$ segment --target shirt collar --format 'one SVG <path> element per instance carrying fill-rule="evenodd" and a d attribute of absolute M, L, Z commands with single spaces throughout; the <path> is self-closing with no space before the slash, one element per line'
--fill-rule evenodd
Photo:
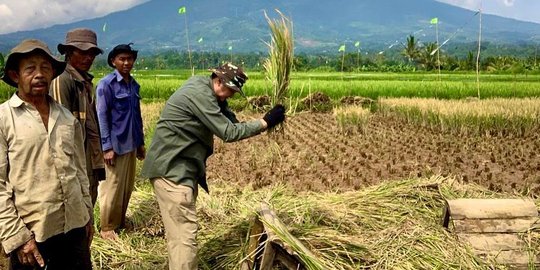
<path fill-rule="evenodd" d="M 24 102 L 17 94 L 17 92 L 13 94 L 9 101 L 9 105 L 12 107 L 20 107 Z"/>
<path fill-rule="evenodd" d="M 9 105 L 14 108 L 19 107 L 26 103 L 26 102 L 21 99 L 17 94 L 18 90 L 17 92 L 13 94 L 11 98 L 9 100 Z M 49 103 L 51 102 L 52 99 L 53 98 L 48 95 L 46 97 Z"/>
<path fill-rule="evenodd" d="M 114 70 L 114 74 L 115 76 L 117 81 L 119 82 L 123 81 L 123 77 L 122 76 L 117 69 Z M 129 82 L 133 81 L 132 80 L 132 77 L 130 73 Z"/>
<path fill-rule="evenodd" d="M 89 73 L 76 70 L 75 68 L 68 63 L 66 66 L 65 71 L 67 72 L 75 79 L 82 82 L 83 81 L 93 81 L 91 80 L 95 77 L 93 75 Z"/>

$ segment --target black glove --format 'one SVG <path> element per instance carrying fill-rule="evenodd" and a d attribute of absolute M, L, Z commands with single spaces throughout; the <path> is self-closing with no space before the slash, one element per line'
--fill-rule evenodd
<path fill-rule="evenodd" d="M 264 115 L 263 120 L 267 123 L 267 127 L 268 129 L 273 127 L 282 122 L 285 120 L 285 108 L 283 105 L 279 104 L 275 106 L 269 111 Z"/>

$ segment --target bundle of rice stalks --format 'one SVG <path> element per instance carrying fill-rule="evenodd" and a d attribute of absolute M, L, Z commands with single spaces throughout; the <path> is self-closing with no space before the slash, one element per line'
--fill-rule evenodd
<path fill-rule="evenodd" d="M 265 12 L 265 15 L 271 31 L 271 41 L 267 44 L 269 48 L 269 58 L 265 60 L 264 67 L 267 73 L 267 78 L 273 87 L 270 95 L 271 99 L 271 105 L 284 104 L 285 100 L 288 96 L 288 90 L 290 82 L 290 76 L 293 67 L 294 53 L 293 30 L 292 21 L 286 17 L 278 10 L 276 10 L 280 16 L 278 20 L 270 19 Z"/>

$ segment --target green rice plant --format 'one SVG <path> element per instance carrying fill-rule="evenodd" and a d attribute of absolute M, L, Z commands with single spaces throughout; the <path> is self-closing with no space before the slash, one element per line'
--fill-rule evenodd
<path fill-rule="evenodd" d="M 333 114 L 336 119 L 338 128 L 340 132 L 347 135 L 350 134 L 360 133 L 363 134 L 366 132 L 367 125 L 371 114 L 369 109 L 364 108 L 360 106 L 345 106 L 343 107 L 337 107 L 333 109 Z"/>
<path fill-rule="evenodd" d="M 510 99 L 497 98 L 480 100 L 478 99 L 448 100 L 413 98 L 401 98 L 397 99 L 380 99 L 378 110 L 384 114 L 389 113 L 396 113 L 403 116 L 407 121 L 414 122 L 427 127 L 459 135 L 466 135 L 470 134 L 496 136 L 528 136 L 540 131 L 540 99 L 536 98 Z"/>
<path fill-rule="evenodd" d="M 265 16 L 271 31 L 271 41 L 267 44 L 269 48 L 269 56 L 264 63 L 264 67 L 266 71 L 267 80 L 272 84 L 272 90 L 270 95 L 271 99 L 271 106 L 278 104 L 284 104 L 285 98 L 288 98 L 288 90 L 290 82 L 290 77 L 293 67 L 294 53 L 293 30 L 292 21 L 286 17 L 278 10 L 276 10 L 280 16 L 280 19 L 271 19 L 265 12 Z"/>
<path fill-rule="evenodd" d="M 343 80 L 340 72 L 330 72 L 311 71 L 309 72 L 291 72 L 288 93 L 289 97 L 303 98 L 314 92 L 322 92 L 334 100 L 338 100 L 344 96 L 359 96 L 368 97 L 375 100 L 380 97 L 414 97 L 448 99 L 461 99 L 477 96 L 477 90 L 474 75 L 463 73 L 441 74 L 441 83 L 437 79 L 436 74 L 422 73 L 363 73 L 349 72 L 343 74 Z M 535 76 L 518 75 L 516 76 L 500 74 L 482 74 L 481 78 L 482 82 L 481 86 L 482 98 L 492 98 L 496 97 L 513 98 L 540 97 L 540 80 Z M 133 74 L 141 86 L 140 92 L 144 102 L 165 100 L 181 86 L 183 82 L 191 76 L 191 70 L 138 70 Z M 256 96 L 267 95 L 269 91 L 269 83 L 266 72 L 250 72 L 250 79 L 243 89 L 247 96 Z M 0 103 L 6 100 L 17 90 L 0 81 Z M 95 71 L 94 85 L 102 77 L 111 71 Z M 207 70 L 195 70 L 198 75 L 209 75 Z M 307 91 L 307 85 L 311 91 Z"/>

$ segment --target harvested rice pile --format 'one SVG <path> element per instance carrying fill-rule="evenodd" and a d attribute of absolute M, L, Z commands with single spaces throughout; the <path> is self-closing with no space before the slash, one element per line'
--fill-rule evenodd
<path fill-rule="evenodd" d="M 230 183 L 212 182 L 212 195 L 200 194 L 198 202 L 198 211 L 201 231 L 199 235 L 200 249 L 200 269 L 239 269 L 239 265 L 246 256 L 250 220 L 255 214 L 261 201 L 268 202 L 283 222 L 287 225 L 289 233 L 298 239 L 315 254 L 315 258 L 308 258 L 313 265 L 322 265 L 322 269 L 504 269 L 504 267 L 478 258 L 463 244 L 457 241 L 453 235 L 445 231 L 440 224 L 445 199 L 462 198 L 512 198 L 510 194 L 495 193 L 475 185 L 458 183 L 454 178 L 436 177 L 387 182 L 359 191 L 340 193 L 299 193 L 282 185 L 256 190 L 236 186 Z M 165 269 L 167 260 L 165 240 L 156 202 L 147 181 L 138 183 L 138 189 L 134 193 L 129 215 L 134 225 L 134 230 L 121 233 L 121 240 L 115 243 L 105 242 L 97 237 L 93 245 L 93 257 L 98 269 Z M 533 254 L 540 254 L 540 229 L 533 229 L 523 235 Z M 540 200 L 536 198 L 536 204 L 540 207 Z"/>

